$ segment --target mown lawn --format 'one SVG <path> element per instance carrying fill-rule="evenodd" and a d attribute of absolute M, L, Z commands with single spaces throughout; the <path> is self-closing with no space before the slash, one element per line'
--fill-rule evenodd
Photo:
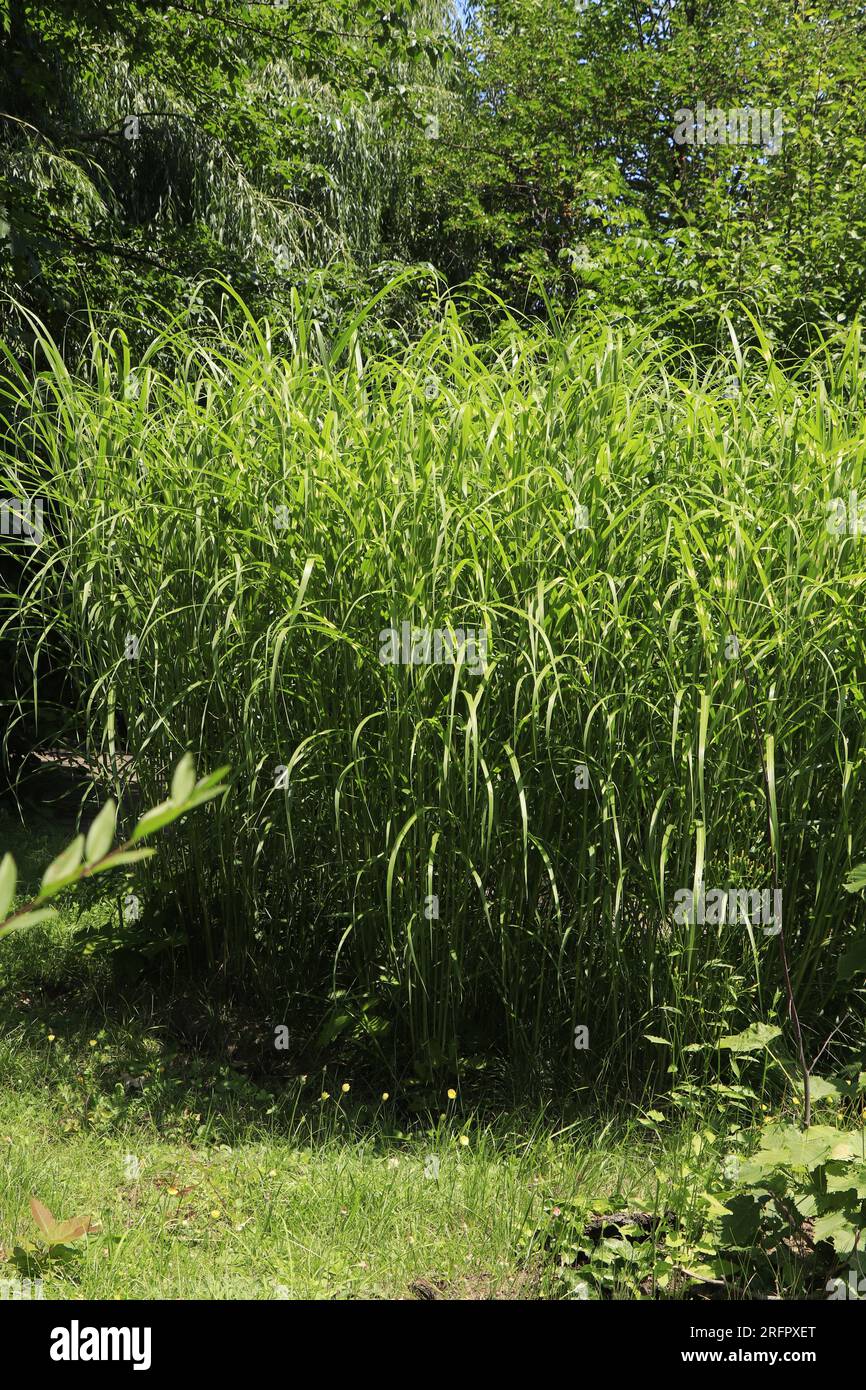
<path fill-rule="evenodd" d="M 19 1275 L 21 1241 L 38 1235 L 28 1204 L 34 1195 L 60 1220 L 89 1216 L 97 1229 L 50 1260 L 34 1255 L 46 1299 L 218 1298 L 223 1299 L 448 1297 L 462 1299 L 550 1297 L 570 1292 L 540 1233 L 559 1204 L 591 1191 L 601 1200 L 617 1196 L 653 1206 L 659 1151 L 641 1131 L 621 1122 L 616 1132 L 588 1119 L 562 1129 L 540 1113 L 491 1116 L 491 1106 L 465 1109 L 461 1096 L 425 1094 L 426 1111 L 409 1081 L 402 1096 L 337 1073 L 263 1080 L 213 1046 L 193 1047 L 165 1022 L 177 1015 L 139 993 L 125 1001 L 101 958 L 81 955 L 81 931 L 111 916 L 114 898 L 104 888 L 68 901 L 56 926 L 4 941 L 0 961 L 0 1279 Z M 0 839 L 21 861 L 23 877 L 58 847 L 58 826 L 35 814 L 27 832 L 8 813 L 0 817 Z M 672 1138 L 668 1159 L 689 1147 Z"/>
<path fill-rule="evenodd" d="M 536 1236 L 551 1206 L 592 1189 L 600 1198 L 628 1190 L 637 1202 L 652 1198 L 653 1155 L 621 1130 L 615 1138 L 589 1122 L 565 1135 L 527 1116 L 484 1124 L 444 1094 L 440 1118 L 406 1120 L 398 1103 L 355 1094 L 351 1080 L 335 1083 L 324 1101 L 321 1078 L 298 1079 L 271 1092 L 214 1058 L 190 1057 L 144 1026 L 137 1035 L 126 1025 L 20 989 L 5 1009 L 0 1054 L 4 1083 L 0 1096 L 0 1259 L 11 1277 L 16 1242 L 36 1234 L 28 1203 L 34 1194 L 61 1220 L 88 1215 L 100 1229 L 42 1270 L 46 1298 L 404 1298 L 440 1292 L 452 1298 L 554 1297 L 567 1291 Z"/>
<path fill-rule="evenodd" d="M 0 1141 L 6 1146 L 0 1179 L 0 1218 L 7 1255 L 17 1236 L 34 1233 L 27 1206 L 31 1192 L 38 1192 L 57 1216 L 94 1215 L 102 1227 L 65 1262 L 43 1274 L 46 1298 L 234 1299 L 411 1297 L 414 1281 L 442 1282 L 449 1298 L 534 1296 L 551 1283 L 542 1270 L 520 1260 L 514 1245 L 524 1217 L 539 1206 L 537 1186 L 552 1167 L 543 1154 L 496 1154 L 484 1145 L 481 1152 L 458 1153 L 443 1144 L 439 1181 L 425 1180 L 425 1144 L 388 1143 L 382 1135 L 363 1143 L 331 1143 L 314 1147 L 281 1137 L 240 1139 L 236 1145 L 187 1145 L 164 1139 L 146 1125 L 126 1137 L 66 1132 L 58 1109 L 30 1094 L 3 1103 Z M 141 1168 L 137 1178 L 127 1177 L 130 1149 Z"/>
<path fill-rule="evenodd" d="M 0 1281 L 36 1276 L 46 1299 L 492 1299 L 707 1296 L 719 1282 L 683 1282 L 682 1270 L 708 1269 L 706 1193 L 732 1155 L 750 1150 L 769 1113 L 724 1088 L 676 1086 L 660 1110 L 625 1097 L 605 1107 L 582 1088 L 519 1110 L 507 1104 L 502 1074 L 470 1078 L 456 1090 L 408 1076 L 398 1083 L 336 1061 L 316 1074 L 303 1074 L 289 1058 L 278 1070 L 259 1059 L 247 1019 L 224 1017 L 188 985 L 172 991 L 118 977 L 113 956 L 87 953 L 87 933 L 117 912 L 113 891 L 95 883 L 68 899 L 51 928 L 10 936 L 0 948 Z M 68 834 L 69 826 L 30 812 L 26 830 L 6 812 L 0 816 L 0 843 L 13 849 L 22 867 L 22 888 Z M 593 1248 L 592 1267 L 575 1267 L 588 1214 L 624 1212 L 659 1221 L 664 1235 L 623 1240 L 615 1230 Z M 30 1203 L 35 1196 L 60 1221 L 87 1217 L 93 1225 L 87 1236 L 49 1251 L 40 1240 Z M 784 1296 L 802 1292 L 796 1267 L 774 1275 Z M 751 1271 L 731 1283 L 736 1297 L 748 1292 Z"/>

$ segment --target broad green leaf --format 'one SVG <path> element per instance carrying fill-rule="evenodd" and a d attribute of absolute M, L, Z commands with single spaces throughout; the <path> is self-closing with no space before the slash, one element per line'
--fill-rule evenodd
<path fill-rule="evenodd" d="M 854 867 L 843 885 L 846 890 L 850 892 L 858 892 L 866 889 L 866 863 Z"/>
<path fill-rule="evenodd" d="M 55 1218 L 48 1207 L 35 1197 L 30 1198 L 30 1207 L 33 1218 L 41 1233 L 47 1236 L 56 1224 Z"/>
<path fill-rule="evenodd" d="M 43 876 L 39 899 L 51 896 L 60 890 L 78 876 L 84 850 L 85 836 L 81 833 L 50 865 Z"/>
<path fill-rule="evenodd" d="M 751 1185 L 769 1177 L 776 1172 L 780 1165 L 779 1156 L 774 1153 L 759 1151 L 758 1153 L 745 1160 L 739 1165 L 738 1180 L 744 1184 Z"/>
<path fill-rule="evenodd" d="M 51 1245 L 68 1243 L 81 1238 L 89 1232 L 91 1224 L 91 1218 L 85 1217 L 83 1218 L 73 1218 L 67 1221 L 55 1223 L 50 1234 L 46 1236 L 47 1243 Z"/>
<path fill-rule="evenodd" d="M 813 1102 L 825 1099 L 840 1099 L 846 1089 L 844 1083 L 840 1083 L 832 1079 L 811 1075 L 809 1079 L 810 1089 L 810 1095 Z M 804 1089 L 801 1078 L 797 1078 L 798 1089 L 801 1095 Z"/>
<path fill-rule="evenodd" d="M 173 802 L 167 801 L 160 804 L 146 812 L 140 819 L 133 832 L 130 842 L 134 843 L 171 823 L 185 813 L 185 808 L 176 806 Z"/>
<path fill-rule="evenodd" d="M 719 1040 L 719 1047 L 736 1052 L 751 1052 L 766 1049 L 773 1040 L 781 1035 L 782 1031 L 779 1027 L 762 1023 L 756 1023 L 737 1035 L 728 1035 Z"/>
<path fill-rule="evenodd" d="M 172 801 L 164 802 L 144 814 L 135 828 L 130 842 L 135 843 L 217 796 L 223 794 L 225 788 L 217 787 L 210 790 L 195 790 L 183 805 L 178 806 Z"/>
<path fill-rule="evenodd" d="M 152 848 L 144 848 L 136 850 L 123 851 L 112 855 L 104 862 L 96 865 L 92 871 L 92 876 L 105 872 L 120 866 L 134 864 L 151 857 L 156 854 L 156 850 Z"/>
<path fill-rule="evenodd" d="M 68 1243 L 85 1235 L 91 1226 L 91 1218 L 74 1218 L 68 1221 L 58 1222 L 46 1205 L 33 1196 L 29 1202 L 34 1221 L 48 1245 Z"/>
<path fill-rule="evenodd" d="M 189 811 L 225 793 L 226 788 L 221 786 L 208 790 L 204 790 L 197 788 L 187 800 L 182 809 L 184 814 Z"/>
<path fill-rule="evenodd" d="M 770 1193 L 757 1193 L 751 1190 L 751 1193 L 735 1193 L 734 1197 L 727 1197 L 727 1204 L 732 1214 L 721 1219 L 721 1232 L 726 1243 L 748 1247 L 754 1244 L 759 1229 L 763 1206 Z"/>
<path fill-rule="evenodd" d="M 114 838 L 116 819 L 116 807 L 114 801 L 109 799 L 95 818 L 88 832 L 84 851 L 86 862 L 90 864 L 104 857 L 112 845 Z"/>
<path fill-rule="evenodd" d="M 195 788 L 196 783 L 195 764 L 191 753 L 186 753 L 178 764 L 173 775 L 171 787 L 171 800 L 177 804 L 186 802 Z"/>
<path fill-rule="evenodd" d="M 793 1197 L 793 1204 L 800 1216 L 805 1220 L 813 1218 L 817 1213 L 817 1203 L 815 1194 L 812 1192 L 807 1192 L 803 1195 Z"/>
<path fill-rule="evenodd" d="M 849 980 L 855 975 L 866 971 L 866 936 L 862 936 L 854 941 L 838 960 L 837 967 L 837 978 L 840 982 Z"/>
<path fill-rule="evenodd" d="M 708 1219 L 713 1219 L 726 1216 L 731 1216 L 732 1212 L 730 1208 L 725 1206 L 720 1202 L 711 1194 L 707 1193 L 703 1193 L 700 1198 L 705 1204 L 707 1209 L 706 1214 Z"/>
<path fill-rule="evenodd" d="M 216 788 L 230 772 L 230 765 L 225 765 L 214 772 L 201 779 L 196 785 L 196 792 L 207 791 Z M 224 789 L 220 786 L 220 790 Z"/>
<path fill-rule="evenodd" d="M 352 1017 L 348 1014 L 334 1013 L 326 1020 L 318 1036 L 316 1046 L 324 1047 L 336 1039 L 352 1022 Z"/>
<path fill-rule="evenodd" d="M 765 1130 L 758 1153 L 752 1156 L 741 1169 L 741 1176 L 747 1181 L 752 1180 L 745 1170 L 753 1164 L 759 1165 L 764 1173 L 771 1171 L 774 1167 L 791 1167 L 812 1170 L 831 1159 L 843 1159 L 854 1156 L 856 1151 L 852 1135 L 829 1126 L 812 1126 L 804 1132 L 793 1126 L 775 1126 Z"/>
<path fill-rule="evenodd" d="M 853 1139 L 849 1136 L 840 1135 L 838 1141 L 831 1147 L 830 1154 L 830 1158 L 834 1160 L 844 1160 L 853 1158 L 860 1152 L 862 1152 L 862 1144 Z"/>
<path fill-rule="evenodd" d="M 813 1236 L 816 1241 L 829 1240 L 839 1254 L 849 1253 L 854 1249 L 859 1230 L 859 1223 L 853 1223 L 844 1212 L 836 1211 L 820 1217 L 815 1221 Z"/>
<path fill-rule="evenodd" d="M 850 1167 L 847 1172 L 839 1173 L 827 1173 L 826 1180 L 827 1193 L 837 1193 L 850 1192 L 854 1193 L 859 1201 L 866 1201 L 866 1165 L 857 1164 Z"/>
<path fill-rule="evenodd" d="M 4 920 L 14 899 L 17 880 L 17 872 L 15 862 L 11 854 L 7 852 L 0 863 L 0 923 Z"/>
<path fill-rule="evenodd" d="M 15 917 L 0 927 L 0 938 L 6 935 L 23 928 L 33 926 L 40 922 L 52 917 L 56 916 L 56 909 L 47 908 L 21 914 Z"/>

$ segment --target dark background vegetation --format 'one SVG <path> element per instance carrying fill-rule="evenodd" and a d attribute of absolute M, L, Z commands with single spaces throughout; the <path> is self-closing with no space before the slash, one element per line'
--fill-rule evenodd
<path fill-rule="evenodd" d="M 152 313 L 153 301 L 172 310 L 188 302 L 192 285 L 208 270 L 227 278 L 254 306 L 287 301 L 292 286 L 316 287 L 322 323 L 328 331 L 401 265 L 430 261 L 452 286 L 486 287 L 529 313 L 575 305 L 622 313 L 666 314 L 697 342 L 714 341 L 719 311 L 745 305 L 795 347 L 808 329 L 851 318 L 863 298 L 866 213 L 862 103 L 866 18 L 859 3 L 701 0 L 646 5 L 630 0 L 513 0 L 454 9 L 435 0 L 399 0 L 392 6 L 348 0 L 239 3 L 234 0 L 57 0 L 50 5 L 4 0 L 0 49 L 0 284 L 61 337 L 79 334 L 88 314 Z M 782 149 L 675 145 L 673 113 L 700 101 L 723 108 L 766 107 L 783 112 Z M 415 292 L 381 313 L 382 334 L 418 327 L 420 309 Z M 5 333 L 26 335 L 26 325 L 7 304 Z"/>

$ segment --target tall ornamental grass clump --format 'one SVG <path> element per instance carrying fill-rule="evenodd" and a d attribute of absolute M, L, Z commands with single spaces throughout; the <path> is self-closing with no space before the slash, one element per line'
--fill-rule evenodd
<path fill-rule="evenodd" d="M 364 361 L 352 326 L 330 347 L 298 308 L 280 338 L 251 319 L 233 336 L 174 323 L 133 363 L 122 333 L 93 334 L 88 359 L 71 368 L 43 337 L 37 374 L 5 365 L 2 493 L 45 500 L 42 538 L 2 537 L 24 560 L 17 595 L 5 594 L 4 635 L 16 642 L 17 727 L 62 671 L 80 743 L 117 757 L 116 797 L 131 767 L 144 800 L 153 801 L 179 751 L 192 746 L 202 766 L 232 765 L 231 794 L 162 846 L 149 904 L 185 924 L 193 956 L 240 984 L 256 976 L 282 1003 L 310 1001 L 332 1035 L 349 1021 L 430 1067 L 499 1043 L 514 1061 L 554 1059 L 584 1078 L 601 1063 L 627 1069 L 661 1056 L 643 1034 L 694 1043 L 782 1006 L 773 924 L 698 909 L 703 893 L 771 889 L 773 835 L 793 982 L 807 1034 L 837 1003 L 836 959 L 863 912 L 840 885 L 866 844 L 862 726 L 865 543 L 849 527 L 853 494 L 863 493 L 865 367 L 858 327 L 785 371 L 762 336 L 706 366 L 633 328 L 505 326 L 483 347 L 472 342 L 453 306 L 402 356 Z"/>

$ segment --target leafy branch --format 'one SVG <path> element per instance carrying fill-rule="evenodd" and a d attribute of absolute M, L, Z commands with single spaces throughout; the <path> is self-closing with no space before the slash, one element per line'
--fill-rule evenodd
<path fill-rule="evenodd" d="M 113 800 L 109 799 L 96 816 L 86 835 L 80 834 L 53 861 L 44 872 L 39 893 L 13 913 L 9 911 L 15 897 L 17 882 L 17 869 L 12 854 L 6 853 L 0 863 L 0 939 L 15 930 L 35 925 L 56 915 L 56 909 L 40 905 L 84 879 L 114 868 L 139 863 L 157 852 L 151 848 L 135 848 L 139 843 L 195 808 L 228 791 L 224 779 L 229 770 L 227 766 L 197 781 L 192 754 L 186 753 L 173 772 L 170 797 L 143 814 L 128 840 L 113 848 L 117 809 Z"/>

